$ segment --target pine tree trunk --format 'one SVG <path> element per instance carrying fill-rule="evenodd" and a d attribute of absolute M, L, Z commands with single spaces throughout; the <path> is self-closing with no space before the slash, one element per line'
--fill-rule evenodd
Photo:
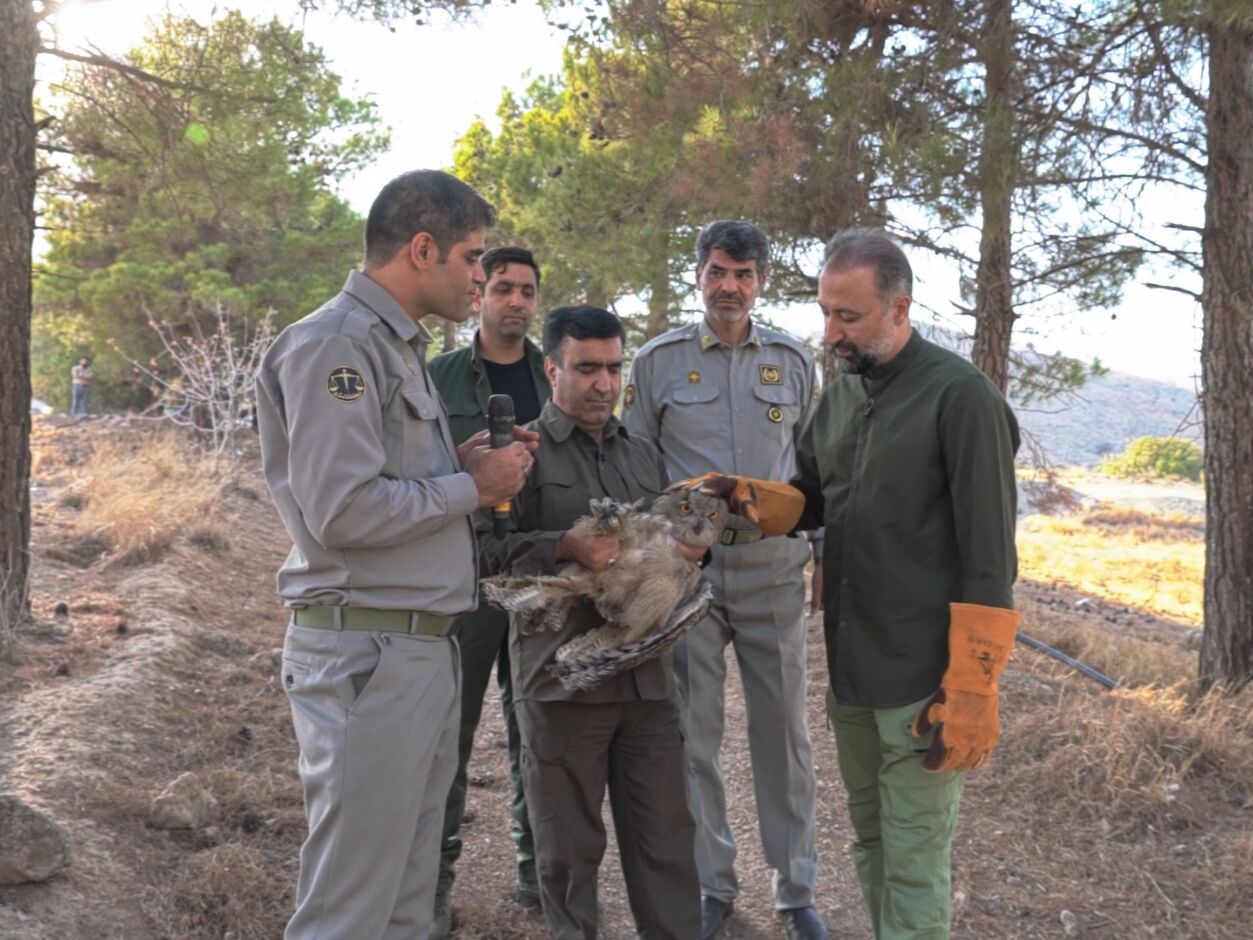
<path fill-rule="evenodd" d="M 667 331 L 670 327 L 670 315 L 672 299 L 672 290 L 669 275 L 668 253 L 671 241 L 668 232 L 661 235 L 658 256 L 661 260 L 656 266 L 657 274 L 650 285 L 647 316 L 644 339 L 648 340 Z"/>
<path fill-rule="evenodd" d="M 26 612 L 30 513 L 29 502 L 31 254 L 34 223 L 35 159 L 35 133 L 33 117 L 34 68 L 37 38 L 30 0 L 0 0 L 0 632 L 11 629 Z"/>
<path fill-rule="evenodd" d="M 1202 366 L 1207 514 L 1204 607 L 1205 630 L 1200 659 L 1200 676 L 1206 684 L 1220 680 L 1239 688 L 1253 677 L 1253 30 L 1235 25 L 1210 29 L 1210 86 L 1206 117 L 1208 161 L 1207 165 L 1202 302 L 1203 315 Z"/>
<path fill-rule="evenodd" d="M 1003 393 L 1007 386 L 1010 342 L 1014 321 L 1011 262 L 1012 242 L 1012 199 L 1015 168 L 1017 162 L 1012 104 L 1013 44 L 1012 0 L 988 0 L 986 27 L 979 49 L 985 72 L 984 134 L 980 165 L 980 197 L 983 216 L 979 263 L 976 278 L 976 321 L 972 360 Z"/>

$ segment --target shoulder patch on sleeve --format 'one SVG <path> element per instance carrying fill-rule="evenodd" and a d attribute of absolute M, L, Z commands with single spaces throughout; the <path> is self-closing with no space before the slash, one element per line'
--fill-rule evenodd
<path fill-rule="evenodd" d="M 634 404 L 636 397 L 636 389 L 634 383 L 629 383 L 624 390 L 623 401 L 624 407 L 630 408 Z"/>
<path fill-rule="evenodd" d="M 363 397 L 366 392 L 366 383 L 360 372 L 348 367 L 339 367 L 331 371 L 327 384 L 327 391 L 332 397 L 345 402 L 353 402 Z"/>

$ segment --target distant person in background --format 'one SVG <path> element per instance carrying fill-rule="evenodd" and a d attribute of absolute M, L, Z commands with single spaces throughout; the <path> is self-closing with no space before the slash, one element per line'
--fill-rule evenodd
<path fill-rule="evenodd" d="M 71 368 L 71 415 L 77 417 L 87 417 L 89 413 L 89 391 L 93 376 L 89 357 L 84 356 Z"/>
<path fill-rule="evenodd" d="M 486 282 L 474 300 L 480 323 L 469 346 L 440 355 L 430 362 L 430 376 L 444 401 L 454 442 L 458 445 L 486 427 L 487 400 L 493 393 L 512 396 L 518 427 L 535 420 L 551 395 L 542 352 L 526 335 L 537 314 L 540 270 L 530 250 L 509 245 L 487 251 L 481 259 Z M 537 910 L 540 905 L 533 841 L 522 784 L 520 738 L 514 709 L 508 650 L 509 615 L 480 599 L 478 609 L 460 616 L 455 632 L 461 654 L 462 678 L 458 768 L 445 806 L 440 863 L 431 940 L 446 940 L 452 929 L 451 890 L 463 844 L 459 834 L 467 796 L 467 768 L 491 672 L 495 664 L 507 731 L 512 786 L 511 815 L 517 867 L 516 900 Z"/>

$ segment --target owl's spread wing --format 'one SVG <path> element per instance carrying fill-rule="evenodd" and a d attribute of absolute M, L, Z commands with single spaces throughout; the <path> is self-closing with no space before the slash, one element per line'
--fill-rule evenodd
<path fill-rule="evenodd" d="M 703 617 L 712 599 L 712 587 L 702 580 L 694 592 L 677 606 L 662 628 L 637 642 L 619 646 L 607 646 L 595 643 L 578 644 L 582 637 L 564 645 L 557 653 L 557 661 L 546 668 L 557 678 L 565 688 L 573 691 L 592 689 L 611 676 L 633 668 L 670 650 L 683 634 Z"/>

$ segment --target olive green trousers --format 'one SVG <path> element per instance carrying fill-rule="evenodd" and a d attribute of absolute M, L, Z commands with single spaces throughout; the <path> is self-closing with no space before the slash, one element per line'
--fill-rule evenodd
<path fill-rule="evenodd" d="M 462 682 L 457 768 L 446 802 L 443 825 L 438 890 L 447 896 L 455 877 L 455 868 L 463 847 L 460 830 L 467 798 L 468 766 L 488 684 L 496 666 L 507 732 L 511 785 L 511 837 L 514 844 L 519 889 L 534 893 L 536 883 L 533 839 L 529 823 L 520 765 L 521 746 L 512 693 L 507 640 L 509 621 L 506 613 L 480 600 L 479 608 L 460 617 L 456 632 L 460 655 Z"/>
<path fill-rule="evenodd" d="M 826 703 L 836 739 L 839 766 L 848 794 L 848 807 L 855 835 L 852 854 L 877 940 L 947 940 L 951 932 L 951 876 L 950 853 L 964 774 L 953 772 L 934 774 L 922 769 L 922 759 L 930 744 L 930 738 L 914 739 L 908 729 L 925 701 L 894 708 L 877 709 L 837 704 L 829 691 Z"/>

